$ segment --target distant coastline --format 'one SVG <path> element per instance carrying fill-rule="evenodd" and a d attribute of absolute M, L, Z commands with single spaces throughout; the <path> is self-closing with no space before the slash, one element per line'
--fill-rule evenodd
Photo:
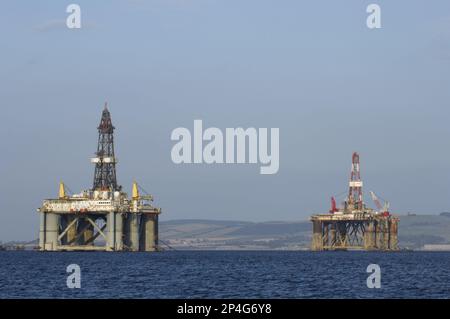
<path fill-rule="evenodd" d="M 191 219 L 190 219 L 160 221 L 160 247 L 165 250 L 309 250 L 311 237 L 311 224 L 308 220 L 290 222 L 284 221 L 260 222 Z M 402 250 L 435 251 L 450 251 L 450 213 L 443 213 L 439 215 L 418 215 L 414 214 L 400 215 L 399 234 L 399 245 Z M 0 250 L 33 250 L 37 245 L 37 240 L 29 241 L 15 241 L 0 243 Z"/>

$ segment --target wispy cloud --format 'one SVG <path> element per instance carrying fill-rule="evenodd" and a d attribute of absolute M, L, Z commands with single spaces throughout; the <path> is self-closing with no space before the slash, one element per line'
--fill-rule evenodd
<path fill-rule="evenodd" d="M 64 19 L 52 19 L 54 20 L 49 20 L 42 23 L 33 27 L 34 30 L 40 32 L 46 32 L 54 30 L 60 30 L 64 28 L 66 28 L 66 20 Z"/>
<path fill-rule="evenodd" d="M 59 30 L 67 30 L 66 20 L 64 19 L 51 19 L 53 20 L 48 20 L 40 24 L 34 26 L 33 29 L 37 32 L 47 32 Z M 92 29 L 96 24 L 89 22 L 82 21 L 82 28 L 80 29 Z"/>

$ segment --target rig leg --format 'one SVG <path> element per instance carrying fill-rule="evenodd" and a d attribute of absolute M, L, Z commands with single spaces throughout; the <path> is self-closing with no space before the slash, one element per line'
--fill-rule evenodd
<path fill-rule="evenodd" d="M 115 249 L 116 251 L 120 251 L 123 250 L 123 217 L 121 213 L 116 213 L 115 216 Z"/>
<path fill-rule="evenodd" d="M 387 219 L 384 219 L 381 224 L 382 235 L 382 239 L 381 249 L 384 250 L 388 250 L 389 248 L 389 223 Z"/>
<path fill-rule="evenodd" d="M 369 221 L 365 224 L 364 241 L 364 249 L 367 250 L 371 250 L 375 249 L 375 238 L 374 234 L 375 226 L 373 221 Z"/>
<path fill-rule="evenodd" d="M 107 251 L 114 251 L 115 247 L 115 213 L 113 212 L 109 212 L 107 219 L 107 241 L 106 245 L 107 247 Z"/>
<path fill-rule="evenodd" d="M 313 221 L 313 231 L 312 246 L 312 250 L 315 251 L 322 251 L 323 249 L 322 227 L 322 222 L 318 221 Z"/>
<path fill-rule="evenodd" d="M 57 214 L 51 213 L 44 213 L 45 215 L 45 233 L 44 246 L 44 250 L 47 251 L 56 251 L 58 246 L 58 239 L 59 221 L 59 217 Z"/>
<path fill-rule="evenodd" d="M 142 241 L 144 251 L 155 251 L 157 250 L 158 240 L 158 215 L 154 214 L 145 214 L 143 217 L 144 224 L 143 231 L 143 243 Z"/>
<path fill-rule="evenodd" d="M 135 213 L 130 213 L 127 218 L 126 223 L 127 245 L 131 251 L 139 251 L 139 225 L 140 215 Z"/>
<path fill-rule="evenodd" d="M 329 236 L 330 232 L 329 231 L 330 228 L 328 223 L 323 223 L 323 248 L 328 247 L 329 245 Z"/>
<path fill-rule="evenodd" d="M 390 225 L 390 250 L 398 250 L 398 220 L 396 219 L 392 219 Z"/>
<path fill-rule="evenodd" d="M 39 240 L 39 249 L 40 251 L 44 251 L 45 246 L 46 224 L 46 213 L 42 212 L 40 212 L 40 221 Z"/>
<path fill-rule="evenodd" d="M 374 236 L 374 241 L 376 249 L 378 250 L 382 247 L 382 243 L 381 228 L 380 221 L 375 221 L 374 224 L 375 233 Z"/>

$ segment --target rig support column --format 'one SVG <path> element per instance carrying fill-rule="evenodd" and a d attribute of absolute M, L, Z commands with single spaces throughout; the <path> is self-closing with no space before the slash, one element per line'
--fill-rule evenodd
<path fill-rule="evenodd" d="M 115 216 L 115 250 L 119 251 L 123 250 L 123 218 L 121 213 L 116 213 Z"/>
<path fill-rule="evenodd" d="M 322 222 L 320 221 L 315 220 L 314 222 L 313 220 L 313 227 L 312 250 L 315 251 L 322 251 L 323 249 L 322 229 Z"/>
<path fill-rule="evenodd" d="M 371 220 L 367 222 L 365 226 L 364 239 L 364 249 L 367 250 L 371 250 L 375 248 L 374 224 L 375 223 Z"/>
<path fill-rule="evenodd" d="M 127 222 L 127 244 L 130 250 L 133 251 L 139 251 L 139 223 L 140 215 L 135 213 L 131 213 L 128 217 Z"/>
<path fill-rule="evenodd" d="M 380 248 L 383 250 L 388 250 L 389 248 L 389 221 L 387 220 L 382 220 L 380 223 L 381 238 L 379 239 L 381 240 L 380 244 Z"/>
<path fill-rule="evenodd" d="M 46 223 L 46 213 L 42 212 L 39 213 L 40 217 L 40 221 L 39 238 L 39 250 L 43 251 L 45 247 Z"/>
<path fill-rule="evenodd" d="M 115 213 L 113 212 L 109 212 L 107 218 L 107 244 L 106 242 L 107 250 L 109 251 L 113 251 L 115 247 Z"/>
<path fill-rule="evenodd" d="M 378 250 L 382 249 L 382 237 L 381 232 L 382 230 L 381 225 L 379 220 L 377 221 L 376 221 L 374 226 L 375 232 L 375 245 L 377 249 Z"/>
<path fill-rule="evenodd" d="M 44 250 L 49 251 L 57 251 L 58 241 L 59 218 L 58 214 L 52 213 L 45 213 L 45 235 Z"/>
<path fill-rule="evenodd" d="M 156 214 L 145 214 L 143 217 L 144 223 L 143 236 L 144 234 L 143 243 L 144 247 L 144 251 L 155 251 L 157 250 L 158 240 L 158 215 Z"/>
<path fill-rule="evenodd" d="M 390 249 L 393 250 L 398 250 L 398 219 L 394 218 L 392 220 L 391 218 L 390 229 Z"/>
<path fill-rule="evenodd" d="M 323 238 L 322 242 L 323 244 L 323 248 L 328 247 L 330 245 L 329 242 L 329 230 L 330 228 L 328 223 L 323 223 Z"/>
<path fill-rule="evenodd" d="M 386 250 L 390 250 L 390 231 L 391 221 L 389 220 L 385 220 L 384 237 L 385 243 L 384 245 Z"/>

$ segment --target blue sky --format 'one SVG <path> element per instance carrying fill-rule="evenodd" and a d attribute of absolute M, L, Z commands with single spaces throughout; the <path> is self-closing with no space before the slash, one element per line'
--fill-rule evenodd
<path fill-rule="evenodd" d="M 61 179 L 75 192 L 92 186 L 93 170 L 89 160 L 96 148 L 96 131 L 104 101 L 108 101 L 116 129 L 116 147 L 119 183 L 129 190 L 134 179 L 155 196 L 156 203 L 164 209 L 161 219 L 198 218 L 259 221 L 274 220 L 304 220 L 312 213 L 329 211 L 329 196 L 346 191 L 352 151 L 359 151 L 366 194 L 370 189 L 389 201 L 393 212 L 434 214 L 450 210 L 450 128 L 447 123 L 450 116 L 450 2 L 444 1 L 363 1 L 210 1 L 204 0 L 133 1 L 3 1 L 0 19 L 0 95 L 2 114 L 0 121 L 1 176 L 0 183 L 0 240 L 37 238 L 38 228 L 37 208 L 43 199 L 56 196 Z M 194 119 L 202 119 L 205 127 L 280 127 L 280 169 L 277 175 L 265 176 L 259 174 L 259 165 L 174 165 L 170 157 L 172 130 L 178 127 L 192 128 Z M 82 30 L 70 30 L 65 27 L 66 5 L 78 2 L 82 11 Z M 369 3 L 379 3 L 382 11 L 382 29 L 370 31 L 366 26 L 366 8 Z M 367 193 L 365 201 L 373 206 Z"/>

